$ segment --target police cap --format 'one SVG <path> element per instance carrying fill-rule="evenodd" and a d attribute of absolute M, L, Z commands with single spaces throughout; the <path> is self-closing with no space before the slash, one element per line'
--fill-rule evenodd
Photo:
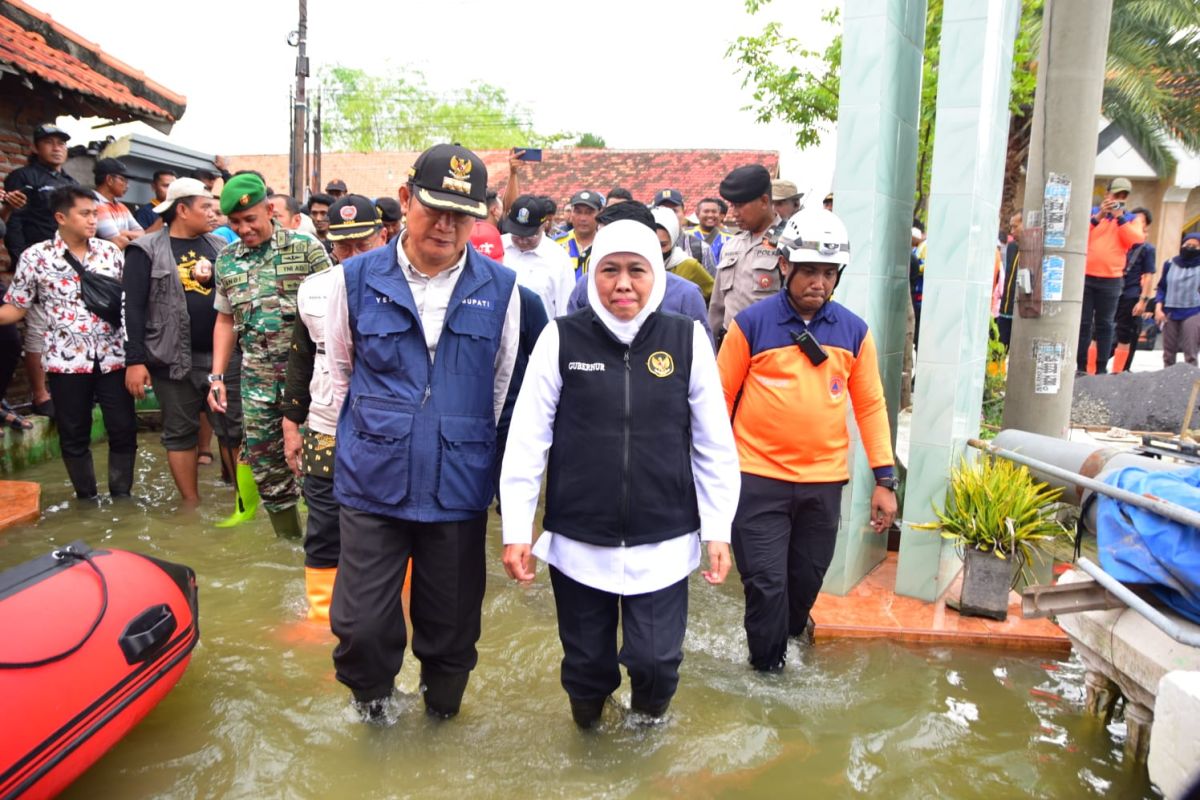
<path fill-rule="evenodd" d="M 732 170 L 721 182 L 719 186 L 719 193 L 723 198 L 731 203 L 746 203 L 766 195 L 770 195 L 772 190 L 770 174 L 766 168 L 760 165 L 746 165 Z"/>
<path fill-rule="evenodd" d="M 358 194 L 349 194 L 336 200 L 329 210 L 329 226 L 327 237 L 330 241 L 365 238 L 382 228 L 382 221 L 375 204 L 370 199 Z"/>

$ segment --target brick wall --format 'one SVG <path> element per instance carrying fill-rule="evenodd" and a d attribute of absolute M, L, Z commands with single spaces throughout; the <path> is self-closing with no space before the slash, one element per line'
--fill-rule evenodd
<path fill-rule="evenodd" d="M 15 169 L 25 165 L 32 150 L 32 133 L 37 126 L 46 122 L 52 122 L 63 112 L 60 101 L 44 94 L 26 89 L 19 83 L 19 79 L 11 76 L 5 76 L 0 82 L 0 181 Z M 8 387 L 7 398 L 12 405 L 21 406 L 29 401 L 28 381 L 23 366 L 18 366 Z M 0 246 L 0 279 L 6 286 L 11 278 L 12 266 L 6 249 Z"/>
<path fill-rule="evenodd" d="M 25 165 L 32 150 L 32 133 L 37 126 L 46 122 L 52 122 L 62 113 L 61 104 L 56 98 L 25 89 L 17 78 L 6 76 L 4 80 L 0 80 L 0 181 L 15 169 Z M 6 250 L 0 247 L 0 272 L 11 273 L 11 264 Z"/>

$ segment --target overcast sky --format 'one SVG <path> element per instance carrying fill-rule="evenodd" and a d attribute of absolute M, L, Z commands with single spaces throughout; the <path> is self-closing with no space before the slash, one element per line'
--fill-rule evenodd
<path fill-rule="evenodd" d="M 423 71 L 432 90 L 449 92 L 480 80 L 499 86 L 529 111 L 537 131 L 591 131 L 615 148 L 773 149 L 781 152 L 783 176 L 823 195 L 832 182 L 833 133 L 817 149 L 798 154 L 787 126 L 759 124 L 744 107 L 751 99 L 724 53 L 736 36 L 756 30 L 768 19 L 782 19 L 784 29 L 814 49 L 822 49 L 833 32 L 819 20 L 822 10 L 839 0 L 775 0 L 755 17 L 748 17 L 740 0 L 608 0 L 589 4 L 530 0 L 520 3 L 444 0 L 422 3 L 380 1 L 371 12 L 367 4 L 335 0 L 308 0 L 308 51 L 314 75 L 325 64 L 339 63 L 376 72 L 410 65 Z M 30 4 L 168 88 L 187 97 L 187 111 L 169 138 L 182 146 L 223 154 L 284 153 L 288 150 L 289 100 L 296 50 L 286 44 L 287 33 L 296 27 L 297 0 L 209 0 L 184 6 L 125 0 L 27 0 Z M 130 130 L 158 135 L 137 123 L 104 130 L 119 135 Z M 71 133 L 82 133 L 90 126 L 74 124 Z"/>

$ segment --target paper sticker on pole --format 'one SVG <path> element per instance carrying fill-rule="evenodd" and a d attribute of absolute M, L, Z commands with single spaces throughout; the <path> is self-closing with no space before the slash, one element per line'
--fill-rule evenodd
<path fill-rule="evenodd" d="M 1061 378 L 1062 366 L 1065 359 L 1066 347 L 1065 343 L 1046 340 L 1034 339 L 1034 360 L 1035 364 L 1034 387 L 1034 394 L 1058 394 L 1061 387 Z"/>
<path fill-rule="evenodd" d="M 1069 211 L 1071 182 L 1065 175 L 1049 173 L 1045 187 L 1043 215 L 1044 223 L 1044 248 L 1063 249 L 1066 245 L 1067 218 Z M 1044 300 L 1053 299 L 1044 296 Z"/>
<path fill-rule="evenodd" d="M 1063 298 L 1063 287 L 1065 272 L 1065 260 L 1060 256 L 1044 256 L 1042 264 L 1042 294 L 1041 299 L 1045 302 L 1061 302 Z"/>

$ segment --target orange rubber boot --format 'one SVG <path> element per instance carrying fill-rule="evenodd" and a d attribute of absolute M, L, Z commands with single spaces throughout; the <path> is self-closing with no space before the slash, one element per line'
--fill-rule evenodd
<path fill-rule="evenodd" d="M 305 567 L 305 573 L 306 593 L 308 601 L 308 619 L 314 621 L 328 621 L 331 601 L 338 568 L 315 568 Z"/>
<path fill-rule="evenodd" d="M 1087 366 L 1087 372 L 1090 376 L 1096 374 L 1097 358 L 1097 346 L 1094 340 L 1090 344 L 1088 349 Z"/>
<path fill-rule="evenodd" d="M 1131 354 L 1129 344 L 1118 344 L 1114 350 L 1112 372 L 1117 373 L 1126 371 L 1129 364 Z"/>

